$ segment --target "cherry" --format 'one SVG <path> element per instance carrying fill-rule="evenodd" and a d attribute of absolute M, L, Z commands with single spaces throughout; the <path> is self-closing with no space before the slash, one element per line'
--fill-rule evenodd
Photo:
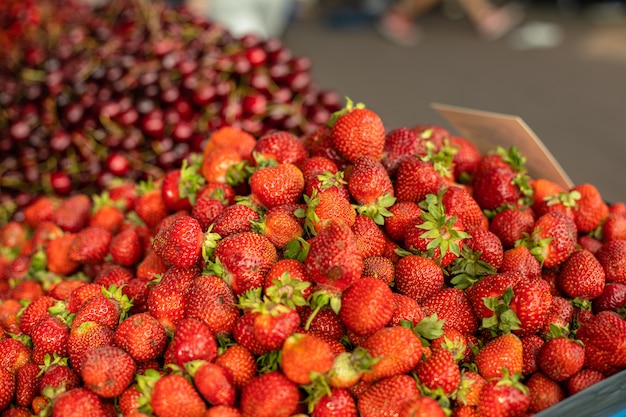
<path fill-rule="evenodd" d="M 64 195 L 69 194 L 72 189 L 72 182 L 70 176 L 66 173 L 62 171 L 56 171 L 51 173 L 50 178 L 50 184 L 54 192 L 59 195 Z"/>
<path fill-rule="evenodd" d="M 107 170 L 114 175 L 122 177 L 127 174 L 130 169 L 130 164 L 127 158 L 123 154 L 118 152 L 114 152 L 109 155 L 106 160 L 105 165 Z"/>

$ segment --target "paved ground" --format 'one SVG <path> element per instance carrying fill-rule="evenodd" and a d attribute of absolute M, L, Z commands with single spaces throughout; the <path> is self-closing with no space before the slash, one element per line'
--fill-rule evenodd
<path fill-rule="evenodd" d="M 326 19 L 319 18 L 293 24 L 283 38 L 293 53 L 312 57 L 314 77 L 320 87 L 336 89 L 342 94 L 362 102 L 380 114 L 388 129 L 420 123 L 436 123 L 450 127 L 441 116 L 430 108 L 430 103 L 437 102 L 509 114 L 518 115 L 537 133 L 575 183 L 590 182 L 598 187 L 607 201 L 626 201 L 626 87 L 626 23 L 602 24 L 593 23 L 584 12 L 570 13 L 557 7 L 543 4 L 527 7 L 526 22 L 558 30 L 562 40 L 555 47 L 521 50 L 515 48 L 511 37 L 487 44 L 476 37 L 468 20 L 451 20 L 437 9 L 420 20 L 426 35 L 422 43 L 414 47 L 403 47 L 390 44 L 381 38 L 369 24 L 359 23 L 338 29 L 329 26 Z"/>

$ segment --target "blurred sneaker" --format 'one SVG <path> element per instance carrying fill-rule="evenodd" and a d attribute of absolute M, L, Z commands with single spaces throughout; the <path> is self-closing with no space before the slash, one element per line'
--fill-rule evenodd
<path fill-rule="evenodd" d="M 398 45 L 407 46 L 412 46 L 418 44 L 421 39 L 421 33 L 417 25 L 412 20 L 392 11 L 390 11 L 383 14 L 383 15 L 376 24 L 377 31 L 387 40 Z"/>
<path fill-rule="evenodd" d="M 477 24 L 477 30 L 481 37 L 489 41 L 495 41 L 505 36 L 518 26 L 523 21 L 523 14 L 520 8 L 513 4 L 509 4 L 495 9 L 486 13 L 479 21 Z"/>

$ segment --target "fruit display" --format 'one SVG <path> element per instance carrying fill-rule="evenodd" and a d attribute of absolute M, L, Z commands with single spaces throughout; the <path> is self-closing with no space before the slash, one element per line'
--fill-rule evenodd
<path fill-rule="evenodd" d="M 468 140 L 431 123 L 388 129 L 375 111 L 350 101 L 314 131 L 298 135 L 280 129 L 256 135 L 234 126 L 216 128 L 202 148 L 159 178 L 108 184 L 101 193 L 90 195 L 78 190 L 66 196 L 40 196 L 23 209 L 23 220 L 10 220 L 0 231 L 0 324 L 4 330 L 0 345 L 0 408 L 5 416 L 245 417 L 528 416 L 547 409 L 626 368 L 626 207 L 622 202 L 606 203 L 595 186 L 585 183 L 566 189 L 544 178 L 531 178 L 517 149 L 499 147 L 483 154 Z"/>
<path fill-rule="evenodd" d="M 320 89 L 312 79 L 310 58 L 294 55 L 278 38 L 263 40 L 252 35 L 236 38 L 222 27 L 183 8 L 174 9 L 161 2 L 142 0 L 113 0 L 94 10 L 82 0 L 6 0 L 0 10 L 0 101 L 0 205 L 4 219 L 42 193 L 64 195 L 79 189 L 87 193 L 96 193 L 115 178 L 143 180 L 177 166 L 191 153 L 199 151 L 210 132 L 224 125 L 238 126 L 256 136 L 278 128 L 298 135 L 311 131 L 326 121 L 330 114 L 342 107 L 342 98 L 334 91 Z"/>

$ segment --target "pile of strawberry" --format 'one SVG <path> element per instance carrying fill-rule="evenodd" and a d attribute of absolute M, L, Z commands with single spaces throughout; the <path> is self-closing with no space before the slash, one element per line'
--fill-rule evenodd
<path fill-rule="evenodd" d="M 0 407 L 3 416 L 151 416 L 228 417 L 529 416 L 553 405 L 626 368 L 626 204 L 606 204 L 595 186 L 583 183 L 568 190 L 544 178 L 530 178 L 515 147 L 481 154 L 471 142 L 432 124 L 386 130 L 377 113 L 350 102 L 315 132 L 299 137 L 285 131 L 273 131 L 257 137 L 232 126 L 213 131 L 205 148 L 159 178 L 138 184 L 127 182 L 111 184 L 106 192 L 92 197 L 79 192 L 63 198 L 41 197 L 24 209 L 24 219 L 3 225 L 0 236 L 0 323 L 4 331 L 0 344 Z"/>

